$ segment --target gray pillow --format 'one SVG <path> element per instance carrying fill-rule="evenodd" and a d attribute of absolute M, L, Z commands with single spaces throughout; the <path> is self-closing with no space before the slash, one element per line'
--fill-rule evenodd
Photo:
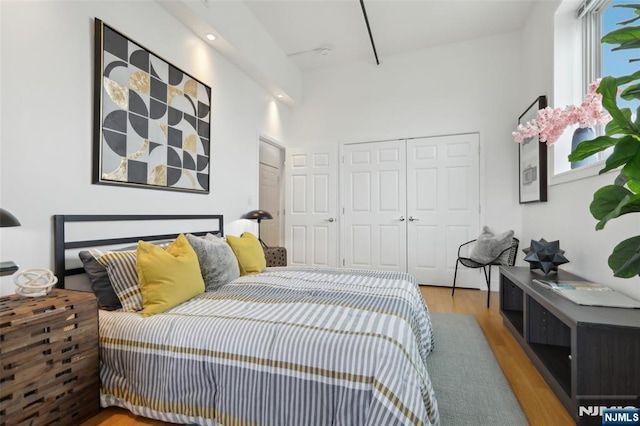
<path fill-rule="evenodd" d="M 220 235 L 215 235 L 211 233 L 206 233 L 206 234 L 203 238 L 208 241 L 215 243 L 222 244 L 227 244 L 225 239 L 219 236 Z"/>
<path fill-rule="evenodd" d="M 78 253 L 84 267 L 85 271 L 90 279 L 92 290 L 97 299 L 100 309 L 109 310 L 121 309 L 122 305 L 114 289 L 107 270 L 105 266 L 98 262 L 95 255 L 89 250 L 83 250 Z M 171 239 L 169 240 L 152 241 L 151 243 L 165 247 L 175 240 Z M 137 244 L 135 245 L 119 248 L 112 251 L 129 251 L 137 249 Z"/>
<path fill-rule="evenodd" d="M 79 252 L 79 256 L 83 264 L 85 270 L 91 282 L 92 290 L 96 297 L 100 308 L 107 310 L 115 310 L 123 307 L 113 288 L 106 269 L 102 264 L 101 265 L 90 251 L 83 250 Z"/>
<path fill-rule="evenodd" d="M 207 291 L 214 290 L 232 281 L 240 276 L 238 261 L 231 248 L 224 240 L 209 234 L 203 239 L 191 234 L 186 234 L 186 237 L 196 253 Z"/>
<path fill-rule="evenodd" d="M 514 231 L 510 230 L 496 235 L 489 227 L 484 226 L 480 235 L 477 239 L 469 255 L 469 258 L 474 261 L 483 264 L 487 264 L 495 260 L 503 251 L 511 246 L 513 241 Z M 500 259 L 501 263 L 507 263 L 501 259 Z"/>

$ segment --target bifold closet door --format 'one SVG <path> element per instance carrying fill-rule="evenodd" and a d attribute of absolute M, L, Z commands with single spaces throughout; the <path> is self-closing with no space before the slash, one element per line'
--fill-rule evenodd
<path fill-rule="evenodd" d="M 412 273 L 420 284 L 451 286 L 459 245 L 476 237 L 479 232 L 479 138 L 478 133 L 437 137 L 411 139 L 407 141 L 407 252 L 408 272 Z M 479 279 L 477 270 L 460 268 L 458 275 L 458 283 L 468 287 L 476 287 L 483 281 Z"/>
<path fill-rule="evenodd" d="M 393 141 L 344 145 L 343 172 L 343 234 L 344 242 L 343 265 L 347 267 L 401 271 L 406 271 L 407 264 L 406 245 L 406 144 L 404 140 Z"/>
<path fill-rule="evenodd" d="M 451 286 L 458 246 L 479 234 L 479 134 L 465 134 L 436 137 L 344 145 L 342 189 L 343 193 L 343 261 L 345 266 L 360 268 L 406 271 L 414 275 L 420 284 Z M 459 284 L 469 287 L 480 286 L 478 271 L 464 268 L 459 271 Z"/>
<path fill-rule="evenodd" d="M 338 196 L 338 158 L 337 147 L 313 147 L 288 148 L 286 158 L 287 186 L 287 205 L 285 209 L 286 224 L 285 229 L 286 246 L 288 250 L 288 265 L 338 266 Z"/>

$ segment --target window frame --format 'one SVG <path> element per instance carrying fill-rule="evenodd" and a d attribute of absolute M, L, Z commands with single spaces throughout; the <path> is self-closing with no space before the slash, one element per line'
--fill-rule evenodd
<path fill-rule="evenodd" d="M 582 17 L 582 39 L 583 61 L 582 67 L 583 71 L 583 92 L 588 94 L 589 85 L 597 79 L 603 77 L 603 46 L 601 40 L 603 36 L 603 16 L 605 12 L 614 0 L 586 0 L 582 7 L 578 9 L 578 18 L 580 18 L 581 11 L 585 10 L 587 2 L 590 7 Z M 611 153 L 610 149 L 596 154 L 598 162 L 606 160 Z M 594 129 L 597 136 L 604 135 L 604 126 L 600 125 Z M 576 168 L 579 169 L 586 166 Z"/>
<path fill-rule="evenodd" d="M 579 86 L 581 91 L 578 103 L 582 100 L 584 94 L 588 92 L 589 84 L 603 75 L 603 50 L 601 41 L 603 17 L 604 11 L 609 7 L 613 0 L 585 0 L 576 11 L 575 18 L 580 21 L 580 40 L 581 46 L 575 46 L 581 50 L 581 82 Z M 552 172 L 549 178 L 549 185 L 551 186 L 598 175 L 600 170 L 604 167 L 605 160 L 610 155 L 610 151 L 601 152 L 597 153 L 597 161 L 571 169 L 563 169 L 558 172 L 555 161 L 556 145 L 550 154 L 550 162 L 553 166 Z M 564 134 L 559 143 L 571 143 L 571 137 Z M 602 135 L 604 131 L 604 126 L 598 126 L 595 130 L 597 135 Z M 566 159 L 566 164 L 571 166 Z M 554 80 L 559 76 L 555 75 Z"/>

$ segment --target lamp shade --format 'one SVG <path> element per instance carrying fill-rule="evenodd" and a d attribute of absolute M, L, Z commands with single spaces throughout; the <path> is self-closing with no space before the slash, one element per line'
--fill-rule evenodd
<path fill-rule="evenodd" d="M 246 219 L 250 219 L 257 220 L 259 222 L 264 219 L 273 219 L 273 217 L 269 212 L 262 210 L 253 210 L 243 215 L 242 218 Z"/>
<path fill-rule="evenodd" d="M 0 208 L 0 227 L 9 227 L 20 226 L 21 224 L 17 218 L 11 213 L 4 209 Z"/>

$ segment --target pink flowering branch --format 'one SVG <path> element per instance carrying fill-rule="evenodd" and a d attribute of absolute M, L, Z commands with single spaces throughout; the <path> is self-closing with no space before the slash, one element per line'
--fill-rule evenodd
<path fill-rule="evenodd" d="M 596 92 L 600 83 L 600 78 L 589 85 L 589 92 L 580 106 L 570 105 L 563 108 L 553 108 L 547 107 L 538 111 L 537 118 L 530 121 L 524 124 L 519 124 L 515 132 L 512 133 L 515 142 L 520 143 L 534 136 L 539 135 L 540 142 L 545 142 L 549 146 L 556 142 L 568 126 L 579 124 L 580 128 L 593 127 L 601 124 L 605 124 L 611 120 L 611 116 L 602 109 L 602 95 Z"/>

